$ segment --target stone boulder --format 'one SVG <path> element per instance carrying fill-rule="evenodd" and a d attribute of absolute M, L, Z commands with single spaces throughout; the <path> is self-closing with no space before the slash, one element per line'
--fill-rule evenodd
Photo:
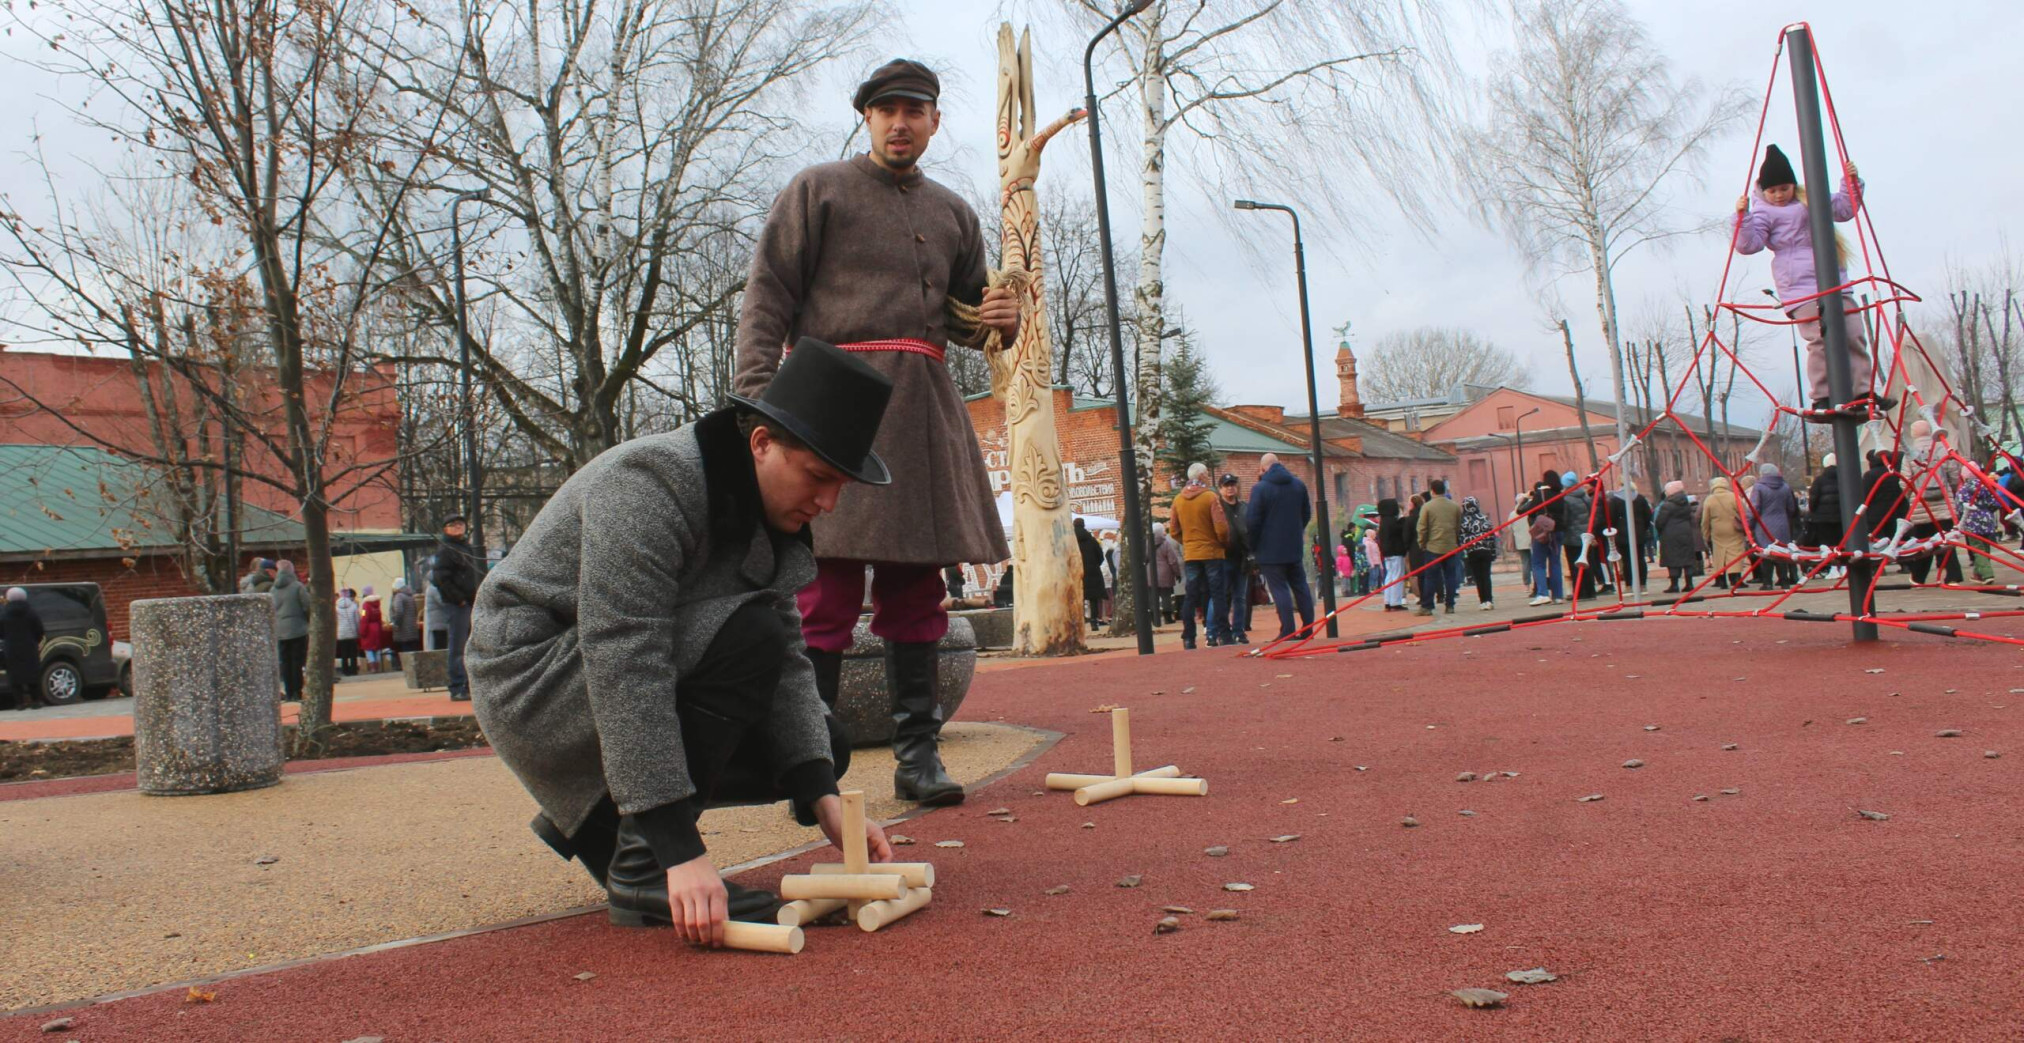
<path fill-rule="evenodd" d="M 961 618 L 968 621 L 975 635 L 977 649 L 999 649 L 1012 647 L 1015 639 L 1014 614 L 1010 607 L 963 610 L 950 613 L 952 618 Z"/>
<path fill-rule="evenodd" d="M 838 694 L 837 714 L 856 747 L 890 744 L 895 731 L 884 665 L 884 641 L 869 632 L 869 617 L 862 617 L 854 630 L 852 644 L 845 654 Z M 938 701 L 946 721 L 953 719 L 966 696 L 976 670 L 976 638 L 969 620 L 952 614 L 947 633 L 940 643 L 938 671 Z"/>
<path fill-rule="evenodd" d="M 448 685 L 448 650 L 443 650 L 405 652 L 401 654 L 403 676 L 407 688 L 419 690 L 447 689 Z"/>
<path fill-rule="evenodd" d="M 138 789 L 146 795 L 214 794 L 267 787 L 281 782 L 284 762 L 279 670 L 271 599 L 263 594 L 137 600 L 130 605 L 134 733 Z"/>

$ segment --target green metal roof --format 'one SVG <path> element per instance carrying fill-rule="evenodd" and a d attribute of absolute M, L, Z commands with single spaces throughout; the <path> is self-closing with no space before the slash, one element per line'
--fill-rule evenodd
<path fill-rule="evenodd" d="M 15 444 L 0 446 L 0 558 L 108 556 L 175 545 L 166 520 L 146 506 L 160 484 L 151 468 L 96 448 Z M 242 504 L 242 543 L 251 547 L 300 546 L 304 541 L 304 527 L 297 521 L 258 507 Z M 334 551 L 347 552 L 335 545 L 357 546 L 352 553 L 409 545 L 409 541 L 432 542 L 431 537 L 408 534 L 333 534 Z"/>
<path fill-rule="evenodd" d="M 1274 453 L 1289 452 L 1300 454 L 1307 452 L 1302 444 L 1275 437 L 1211 415 L 1205 415 L 1204 419 L 1211 421 L 1213 427 L 1209 435 L 1211 448 L 1223 453 Z"/>

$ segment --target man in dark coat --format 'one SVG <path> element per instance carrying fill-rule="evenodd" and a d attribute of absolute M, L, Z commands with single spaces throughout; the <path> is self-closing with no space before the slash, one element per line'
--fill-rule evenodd
<path fill-rule="evenodd" d="M 1252 541 L 1247 522 L 1248 507 L 1240 498 L 1240 481 L 1234 473 L 1224 473 L 1219 480 L 1218 493 L 1228 529 L 1225 564 L 1227 596 L 1225 602 L 1226 622 L 1225 633 L 1229 641 L 1240 644 L 1249 644 L 1248 633 L 1252 616 L 1251 595 Z"/>
<path fill-rule="evenodd" d="M 1098 540 L 1087 531 L 1086 520 L 1078 515 L 1073 520 L 1074 535 L 1082 565 L 1082 593 L 1089 625 L 1093 629 L 1103 625 L 1100 616 L 1103 602 L 1106 596 L 1106 588 L 1103 577 L 1103 552 Z"/>
<path fill-rule="evenodd" d="M 833 507 L 848 482 L 888 481 L 885 465 L 871 449 L 891 383 L 855 357 L 805 338 L 764 394 L 674 431 L 631 440 L 597 457 L 564 483 L 480 589 L 469 648 L 475 712 L 498 755 L 542 806 L 533 827 L 563 858 L 576 858 L 609 891 L 612 922 L 627 927 L 671 922 L 686 941 L 721 944 L 726 917 L 770 921 L 778 903 L 767 893 L 726 886 L 708 859 L 696 819 L 706 807 L 793 800 L 797 817 L 838 841 L 843 816 L 835 785 L 847 762 L 849 743 L 818 697 L 794 598 L 816 573 L 807 524 Z M 882 832 L 866 826 L 874 857 L 890 858 Z"/>
<path fill-rule="evenodd" d="M 936 747 L 943 722 L 935 697 L 938 645 L 948 627 L 939 570 L 950 563 L 1003 561 L 1010 556 L 969 414 L 943 362 L 952 334 L 969 349 L 979 347 L 989 326 L 1010 345 L 1019 326 L 1019 303 L 1007 288 L 986 289 L 988 252 L 977 216 L 961 195 L 925 177 L 917 164 L 939 126 L 939 78 L 919 62 L 898 59 L 876 70 L 852 99 L 869 132 L 870 153 L 800 171 L 776 199 L 758 239 L 742 300 L 734 384 L 740 395 L 756 396 L 774 376 L 787 345 L 806 335 L 852 351 L 894 383 L 893 395 L 876 447 L 892 469 L 891 485 L 848 487 L 831 515 L 813 528 L 818 577 L 802 597 L 803 632 L 825 702 L 834 703 L 843 662 L 864 602 L 866 565 L 872 565 L 872 632 L 886 641 L 886 666 L 895 724 L 896 796 L 931 804 L 958 804 L 964 794 L 943 769 Z M 951 319 L 951 301 L 976 308 L 977 329 L 963 329 Z"/>
<path fill-rule="evenodd" d="M 36 611 L 29 602 L 26 589 L 14 586 L 6 591 L 4 607 L 0 607 L 0 643 L 5 645 L 4 666 L 11 690 L 13 708 L 22 711 L 42 706 L 40 682 L 41 666 L 41 644 L 46 634 L 44 625 Z"/>
<path fill-rule="evenodd" d="M 1312 505 L 1305 483 L 1290 473 L 1270 452 L 1260 458 L 1265 470 L 1253 488 L 1245 516 L 1252 545 L 1252 553 L 1280 619 L 1279 639 L 1295 633 L 1294 617 L 1297 610 L 1302 628 L 1311 627 L 1314 621 L 1313 599 L 1302 559 L 1306 527 L 1312 517 Z"/>
<path fill-rule="evenodd" d="M 443 612 L 443 621 L 430 620 L 430 627 L 446 632 L 448 643 L 448 676 L 449 698 L 454 701 L 470 700 L 466 663 L 466 645 L 469 635 L 475 598 L 484 574 L 466 537 L 468 520 L 461 515 L 453 515 L 443 521 L 431 580 L 439 593 Z"/>

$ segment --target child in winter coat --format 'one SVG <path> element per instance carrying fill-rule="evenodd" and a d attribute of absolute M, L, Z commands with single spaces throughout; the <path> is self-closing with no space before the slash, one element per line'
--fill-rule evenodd
<path fill-rule="evenodd" d="M 1772 271 L 1778 295 L 1807 345 L 1807 372 L 1813 411 L 1830 408 L 1830 393 L 1821 314 L 1841 312 L 1849 349 L 1851 386 L 1857 402 L 1869 398 L 1873 369 L 1862 319 L 1845 292 L 1817 298 L 1825 288 L 1818 285 L 1805 189 L 1799 186 L 1791 165 L 1778 146 L 1769 145 L 1758 176 L 1756 193 L 1737 200 L 1733 248 L 1746 256 L 1768 248 L 1773 252 Z M 1844 163 L 1845 182 L 1832 199 L 1834 221 L 1852 221 L 1864 188 L 1853 162 Z M 1841 282 L 1846 282 L 1845 251 L 1836 237 L 1836 267 Z M 1878 394 L 1872 404 L 1885 411 L 1897 403 Z M 1810 421 L 1825 422 L 1826 417 L 1806 417 Z"/>

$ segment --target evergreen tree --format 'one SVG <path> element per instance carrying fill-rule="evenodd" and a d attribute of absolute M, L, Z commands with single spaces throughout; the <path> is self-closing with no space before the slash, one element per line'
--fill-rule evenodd
<path fill-rule="evenodd" d="M 1210 438 L 1216 422 L 1205 411 L 1219 393 L 1189 332 L 1179 334 L 1179 349 L 1164 365 L 1164 416 L 1162 420 L 1162 442 L 1156 455 L 1161 470 L 1172 477 L 1183 478 L 1190 463 L 1201 462 L 1214 469 L 1223 459 L 1212 447 Z"/>

